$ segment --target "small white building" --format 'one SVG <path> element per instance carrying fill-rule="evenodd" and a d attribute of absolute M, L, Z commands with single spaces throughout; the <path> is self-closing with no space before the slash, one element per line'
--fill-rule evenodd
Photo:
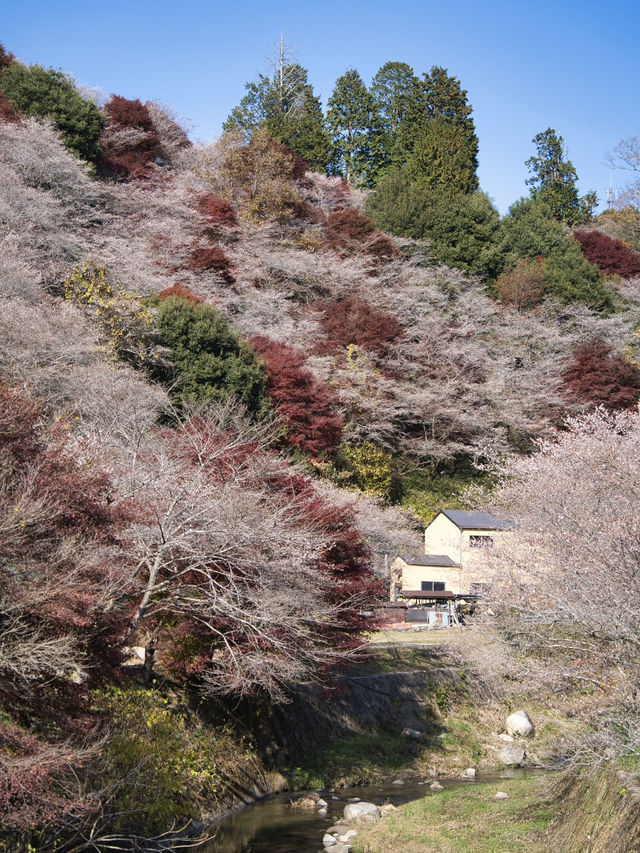
<path fill-rule="evenodd" d="M 514 529 L 513 522 L 498 518 L 487 512 L 445 510 L 440 512 L 425 530 L 425 554 L 420 556 L 410 555 L 400 555 L 391 563 L 390 599 L 445 601 L 457 596 L 483 593 L 489 580 L 487 553 L 489 549 L 499 548 Z"/>

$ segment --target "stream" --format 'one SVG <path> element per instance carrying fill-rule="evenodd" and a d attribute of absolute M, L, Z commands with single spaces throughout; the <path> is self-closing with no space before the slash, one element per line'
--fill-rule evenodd
<path fill-rule="evenodd" d="M 208 836 L 216 835 L 212 840 L 196 848 L 199 853 L 320 853 L 324 831 L 342 817 L 344 807 L 351 797 L 381 805 L 387 803 L 398 805 L 433 794 L 426 783 L 408 782 L 403 785 L 386 784 L 368 787 L 356 787 L 319 792 L 328 804 L 327 815 L 319 815 L 315 810 L 291 809 L 289 802 L 304 796 L 305 792 L 286 793 L 268 796 L 226 817 L 211 827 Z M 521 777 L 529 771 L 518 769 L 482 775 L 475 781 L 489 781 Z M 442 777 L 438 781 L 446 788 L 475 784 L 474 780 L 448 779 Z"/>

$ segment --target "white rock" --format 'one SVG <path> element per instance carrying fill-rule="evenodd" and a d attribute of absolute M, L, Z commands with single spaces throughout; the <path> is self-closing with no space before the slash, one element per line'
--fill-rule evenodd
<path fill-rule="evenodd" d="M 365 814 L 355 818 L 354 822 L 356 825 L 367 824 L 374 824 L 378 822 L 379 818 L 372 814 Z"/>
<path fill-rule="evenodd" d="M 509 795 L 505 792 L 497 792 L 494 797 L 495 800 L 505 800 L 509 798 Z"/>
<path fill-rule="evenodd" d="M 517 711 L 509 716 L 506 721 L 506 730 L 509 735 L 520 735 L 524 737 L 529 737 L 535 735 L 535 728 L 528 714 L 524 711 Z"/>
<path fill-rule="evenodd" d="M 316 801 L 317 808 L 327 808 L 328 804 L 324 799 L 321 798 Z"/>
<path fill-rule="evenodd" d="M 397 807 L 390 803 L 385 804 L 380 807 L 381 815 L 384 817 L 394 812 L 398 811 Z"/>
<path fill-rule="evenodd" d="M 344 811 L 344 817 L 348 820 L 356 820 L 371 815 L 376 821 L 380 819 L 381 815 L 379 807 L 372 803 L 366 802 L 360 802 L 356 803 L 350 803 L 345 806 Z"/>
<path fill-rule="evenodd" d="M 475 768 L 466 768 L 462 773 L 463 778 L 474 779 L 476 778 L 477 772 Z"/>
<path fill-rule="evenodd" d="M 435 781 L 430 784 L 430 789 L 436 791 L 440 791 L 444 789 L 444 785 L 443 787 L 438 781 Z"/>
<path fill-rule="evenodd" d="M 392 781 L 393 786 L 394 785 L 399 786 L 406 785 L 405 780 L 401 779 L 396 779 Z"/>
<path fill-rule="evenodd" d="M 524 750 L 519 746 L 514 743 L 507 743 L 502 749 L 499 754 L 499 758 L 502 763 L 507 766 L 520 766 L 524 760 L 525 754 Z"/>
<path fill-rule="evenodd" d="M 354 829 L 349 829 L 343 834 L 337 836 L 338 841 L 343 843 L 347 843 L 358 835 L 358 831 Z"/>
<path fill-rule="evenodd" d="M 333 847 L 337 844 L 337 839 L 332 835 L 325 833 L 323 840 L 323 845 L 326 849 Z"/>
<path fill-rule="evenodd" d="M 499 738 L 503 741 L 509 743 L 513 743 L 514 741 L 513 737 L 507 734 L 503 733 L 502 732 L 499 736 Z"/>

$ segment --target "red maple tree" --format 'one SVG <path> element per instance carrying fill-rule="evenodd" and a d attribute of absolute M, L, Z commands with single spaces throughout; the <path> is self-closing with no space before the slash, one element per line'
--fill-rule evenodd
<path fill-rule="evenodd" d="M 305 356 L 295 349 L 262 336 L 256 336 L 249 341 L 255 353 L 264 359 L 267 373 L 267 394 L 287 428 L 285 443 L 292 447 L 296 447 L 315 458 L 334 452 L 340 442 L 343 426 L 342 418 L 337 412 L 339 401 L 336 395 L 332 394 L 325 385 L 318 381 L 309 370 L 304 369 Z"/>

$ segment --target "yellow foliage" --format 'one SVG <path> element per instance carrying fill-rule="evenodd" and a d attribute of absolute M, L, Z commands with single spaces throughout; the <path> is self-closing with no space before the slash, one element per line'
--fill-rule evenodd
<path fill-rule="evenodd" d="M 393 481 L 393 461 L 392 456 L 371 442 L 366 442 L 357 447 L 346 445 L 341 449 L 340 455 L 342 463 L 351 473 L 354 482 L 362 491 L 384 500 L 390 497 Z"/>
<path fill-rule="evenodd" d="M 126 360 L 140 367 L 146 359 L 149 346 L 149 338 L 152 326 L 152 317 L 148 310 L 141 306 L 136 296 L 121 288 L 117 283 L 111 284 L 108 280 L 106 268 L 90 261 L 75 267 L 70 276 L 65 282 L 65 299 L 84 308 L 97 319 L 112 360 Z"/>

